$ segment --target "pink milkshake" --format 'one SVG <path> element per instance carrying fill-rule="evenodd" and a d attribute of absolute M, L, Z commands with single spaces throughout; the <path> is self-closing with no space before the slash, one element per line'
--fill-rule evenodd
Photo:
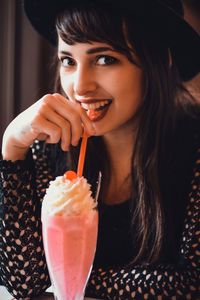
<path fill-rule="evenodd" d="M 68 180 L 61 176 L 51 182 L 43 201 L 42 210 L 43 237 L 46 259 L 56 299 L 61 300 L 83 300 L 85 287 L 92 267 L 96 246 L 98 226 L 98 213 L 96 208 L 97 203 L 91 196 L 90 186 L 84 177 L 79 177 L 72 180 Z"/>

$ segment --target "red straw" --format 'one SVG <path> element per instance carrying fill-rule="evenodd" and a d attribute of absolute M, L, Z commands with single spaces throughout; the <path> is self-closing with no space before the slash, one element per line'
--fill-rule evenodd
<path fill-rule="evenodd" d="M 82 175 L 84 166 L 85 158 L 86 151 L 87 145 L 88 136 L 85 130 L 84 130 L 81 144 L 79 158 L 78 165 L 77 174 L 80 178 Z"/>
<path fill-rule="evenodd" d="M 85 161 L 85 157 L 87 145 L 88 135 L 85 130 L 86 129 L 84 129 L 81 145 L 80 149 L 78 165 L 77 174 L 77 176 L 81 177 L 83 173 L 84 163 Z M 89 118 L 91 119 L 91 117 L 94 112 L 93 110 L 88 110 L 88 112 L 87 113 Z"/>
<path fill-rule="evenodd" d="M 66 171 L 64 175 L 66 179 L 72 180 L 78 177 L 81 177 L 83 173 L 84 164 L 85 160 L 85 157 L 87 145 L 88 135 L 84 128 L 83 136 L 82 138 L 80 150 L 79 157 L 77 172 L 77 174 L 73 171 Z M 93 110 L 89 110 L 88 112 L 88 116 L 91 117 L 91 116 L 94 112 Z"/>

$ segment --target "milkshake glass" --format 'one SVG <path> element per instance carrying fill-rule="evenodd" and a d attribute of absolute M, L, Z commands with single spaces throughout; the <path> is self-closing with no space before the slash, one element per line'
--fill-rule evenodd
<path fill-rule="evenodd" d="M 98 218 L 97 203 L 91 196 L 90 186 L 84 177 L 78 178 L 71 181 L 67 180 L 62 176 L 56 178 L 56 180 L 51 182 L 43 201 L 42 210 L 42 217 L 43 239 L 46 259 L 52 284 L 54 291 L 55 300 L 82 300 L 84 297 L 84 292 L 91 270 L 94 258 L 96 247 L 98 228 Z"/>

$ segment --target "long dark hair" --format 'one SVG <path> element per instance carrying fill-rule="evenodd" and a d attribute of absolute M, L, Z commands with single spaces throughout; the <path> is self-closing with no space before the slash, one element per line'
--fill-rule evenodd
<path fill-rule="evenodd" d="M 140 65 L 144 73 L 143 86 L 143 104 L 140 111 L 140 119 L 136 141 L 132 158 L 132 199 L 131 203 L 132 221 L 136 234 L 137 254 L 133 262 L 147 262 L 154 263 L 160 258 L 163 247 L 163 241 L 166 239 L 165 234 L 165 210 L 164 197 L 162 189 L 165 168 L 163 161 L 167 162 L 167 149 L 166 145 L 170 143 L 170 138 L 173 134 L 177 108 L 180 104 L 177 96 L 182 87 L 178 72 L 172 58 L 172 65 L 170 66 L 169 58 L 170 52 L 161 31 L 158 30 L 158 25 L 153 22 L 148 22 L 135 18 L 126 11 L 122 11 L 122 8 L 114 10 L 112 6 L 108 2 L 106 6 L 94 4 L 80 5 L 61 13 L 58 17 L 56 23 L 57 30 L 62 39 L 68 44 L 81 43 L 95 41 L 104 42 L 109 44 L 114 48 L 126 55 L 131 62 L 136 63 L 132 61 L 132 50 L 139 57 Z M 95 178 L 100 168 L 105 173 L 106 150 L 101 137 L 94 137 L 89 140 L 86 163 L 85 172 L 90 179 Z M 68 160 L 70 168 L 76 168 L 78 152 L 77 148 L 73 148 L 68 155 Z M 57 88 L 61 89 L 59 79 L 57 76 Z"/>

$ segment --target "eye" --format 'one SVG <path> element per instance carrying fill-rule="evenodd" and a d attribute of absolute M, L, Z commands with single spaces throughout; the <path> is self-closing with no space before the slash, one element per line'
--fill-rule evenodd
<path fill-rule="evenodd" d="M 60 60 L 62 66 L 65 67 L 70 67 L 75 65 L 75 61 L 70 57 L 62 57 L 58 60 Z"/>
<path fill-rule="evenodd" d="M 117 63 L 118 61 L 117 59 L 111 56 L 103 55 L 99 56 L 98 56 L 96 61 L 98 65 L 111 65 Z"/>

